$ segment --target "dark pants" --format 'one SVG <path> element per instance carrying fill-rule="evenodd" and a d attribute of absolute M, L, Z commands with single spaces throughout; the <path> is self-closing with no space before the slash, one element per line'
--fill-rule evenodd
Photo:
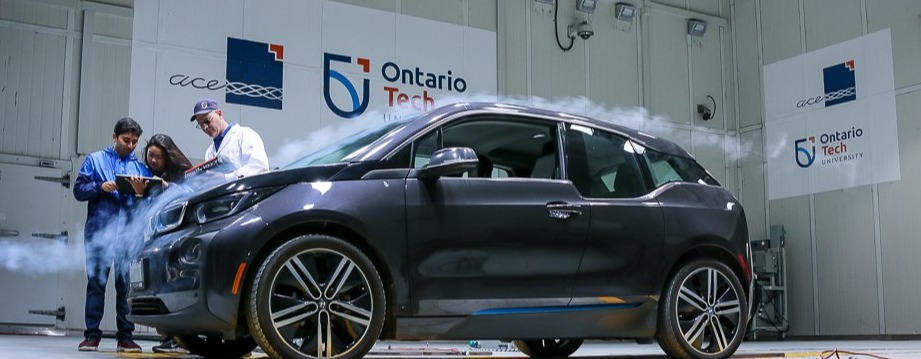
<path fill-rule="evenodd" d="M 105 306 L 105 295 L 107 282 L 110 271 L 114 263 L 115 274 L 116 304 L 117 340 L 130 340 L 135 326 L 125 317 L 131 312 L 126 298 L 129 290 L 129 269 L 130 261 L 127 250 L 115 240 L 101 236 L 88 236 L 85 241 L 87 281 L 85 319 L 87 328 L 83 335 L 87 338 L 99 338 L 103 335 L 99 327 L 103 317 Z"/>

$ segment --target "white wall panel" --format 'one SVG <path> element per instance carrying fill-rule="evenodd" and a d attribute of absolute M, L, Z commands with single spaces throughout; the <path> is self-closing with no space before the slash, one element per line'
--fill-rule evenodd
<path fill-rule="evenodd" d="M 498 6 L 503 6 L 494 0 L 467 0 L 468 23 L 465 25 L 475 28 L 491 31 L 497 31 L 497 16 Z M 507 1 L 499 1 L 501 3 Z"/>
<path fill-rule="evenodd" d="M 722 12 L 721 6 L 725 6 L 728 4 L 722 1 L 702 0 L 689 0 L 687 1 L 689 4 L 691 9 L 695 11 L 705 13 L 711 15 L 717 16 L 721 16 L 721 10 Z"/>
<path fill-rule="evenodd" d="M 913 0 L 872 0 L 867 2 L 867 10 L 868 32 L 872 33 L 881 29 L 890 28 L 893 46 L 893 60 L 894 72 L 899 75 L 895 77 L 895 88 L 900 88 L 921 83 L 921 71 L 918 71 L 918 67 L 921 62 L 921 41 L 919 41 L 919 15 L 921 15 L 921 1 Z"/>
<path fill-rule="evenodd" d="M 917 233 L 921 230 L 915 218 L 921 217 L 921 198 L 915 189 L 921 184 L 920 152 L 921 122 L 917 118 L 921 96 L 917 91 L 921 78 L 916 66 L 921 60 L 921 44 L 918 40 L 918 15 L 921 11 L 921 3 L 916 1 L 846 0 L 784 0 L 734 1 L 740 94 L 739 105 L 743 124 L 758 125 L 761 121 L 750 121 L 748 114 L 761 113 L 761 95 L 749 96 L 747 89 L 758 90 L 759 69 L 752 66 L 760 49 L 764 65 L 887 28 L 891 29 L 896 92 L 906 91 L 897 97 L 899 150 L 901 173 L 900 181 L 880 184 L 877 204 L 871 186 L 821 193 L 814 196 L 814 218 L 810 218 L 809 196 L 770 202 L 770 223 L 788 225 L 788 272 L 800 273 L 800 260 L 816 256 L 815 270 L 817 293 L 802 281 L 811 279 L 804 276 L 792 276 L 789 288 L 791 335 L 919 334 L 918 324 L 921 317 L 914 309 L 920 291 L 913 280 L 919 270 Z M 790 224 L 798 221 L 814 228 L 815 248 L 797 246 Z M 745 178 L 756 175 L 743 167 L 743 193 L 747 193 Z M 761 27 L 754 30 L 751 25 L 759 11 Z M 750 48 L 760 34 L 763 48 Z M 875 220 L 879 222 L 877 235 Z"/>
<path fill-rule="evenodd" d="M 918 284 L 918 275 L 921 271 L 921 263 L 918 259 L 921 247 L 918 235 L 921 231 L 921 210 L 919 206 L 921 200 L 921 161 L 921 124 L 916 115 L 921 112 L 921 92 L 917 91 L 896 97 L 899 119 L 898 128 L 901 181 L 879 184 L 879 200 L 881 236 L 883 284 L 883 295 L 885 306 L 886 334 L 921 334 L 921 311 L 917 310 L 918 300 L 921 296 L 921 288 Z"/>
<path fill-rule="evenodd" d="M 849 189 L 815 194 L 816 258 L 816 266 L 818 279 L 819 320 L 818 335 L 844 335 L 879 334 L 879 308 L 877 284 L 877 269 L 872 198 L 869 185 Z"/>
<path fill-rule="evenodd" d="M 813 257 L 813 241 L 811 233 L 811 217 L 809 207 L 809 199 L 806 195 L 779 200 L 771 201 L 770 206 L 770 225 L 783 225 L 786 231 L 785 251 L 786 255 L 786 269 L 788 276 L 787 287 L 789 311 L 787 316 L 790 326 L 789 335 L 818 335 L 816 326 L 817 314 L 815 310 L 815 285 L 814 274 L 816 269 Z"/>
<path fill-rule="evenodd" d="M 687 0 L 657 0 L 656 3 L 667 5 L 674 7 L 681 8 L 685 8 L 687 4 Z"/>
<path fill-rule="evenodd" d="M 595 35 L 590 40 L 588 51 L 589 96 L 595 101 L 613 106 L 639 106 L 639 89 L 637 85 L 639 81 L 637 54 L 639 50 L 638 46 L 636 25 L 630 26 L 620 23 L 615 25 L 614 21 L 603 21 L 611 17 L 607 16 L 614 13 L 614 3 L 598 3 L 596 11 L 596 23 L 594 27 Z"/>
<path fill-rule="evenodd" d="M 688 35 L 686 35 L 686 21 L 674 15 L 652 10 L 649 14 L 644 31 L 647 37 L 648 55 L 646 59 L 648 67 L 648 85 L 646 95 L 646 102 L 651 114 L 656 115 L 666 116 L 669 121 L 682 124 L 690 124 L 691 114 L 689 106 L 688 69 Z"/>
<path fill-rule="evenodd" d="M 714 129 L 725 129 L 727 116 L 732 117 L 731 113 L 724 112 L 723 75 L 723 65 L 721 57 L 721 35 L 719 27 L 710 25 L 702 38 L 691 37 L 692 41 L 689 50 L 692 77 L 691 81 L 692 117 L 692 123 L 696 126 L 702 126 Z M 714 111 L 715 116 L 708 121 L 704 121 L 696 111 L 696 105 L 702 104 Z M 712 97 L 715 102 L 711 101 L 708 95 Z"/>
<path fill-rule="evenodd" d="M 61 142 L 65 36 L 61 34 L 33 31 L 0 25 L 0 153 L 38 157 L 59 158 Z"/>
<path fill-rule="evenodd" d="M 467 5 L 467 0 L 442 0 L 438 1 L 424 0 L 401 0 L 402 14 L 459 25 L 466 25 L 466 20 L 465 16 L 467 12 L 465 8 Z"/>
<path fill-rule="evenodd" d="M 113 144 L 112 136 L 115 122 L 120 118 L 128 116 L 131 47 L 129 42 L 115 43 L 95 41 L 92 47 L 91 61 L 88 62 L 88 74 L 83 74 L 82 80 L 84 93 L 82 97 L 78 133 L 78 153 L 85 154 L 93 152 Z M 150 119 L 136 119 L 145 130 L 144 137 L 151 135 L 149 124 Z"/>
<path fill-rule="evenodd" d="M 800 20 L 800 0 L 771 0 L 769 1 L 760 1 L 761 28 L 763 64 L 765 65 L 797 55 L 802 53 L 801 25 Z"/>
<path fill-rule="evenodd" d="M 225 52 L 227 36 L 241 38 L 243 34 L 243 24 L 235 21 L 215 21 L 210 19 L 237 19 L 242 18 L 243 8 L 243 1 L 207 0 L 198 0 L 202 9 L 208 9 L 203 21 L 203 13 L 183 11 L 187 6 L 182 2 L 165 1 L 160 3 L 160 23 L 158 27 L 158 42 L 215 52 Z M 186 31 L 187 26 L 178 26 L 174 24 L 199 24 L 213 29 L 219 27 L 220 31 Z"/>
<path fill-rule="evenodd" d="M 737 103 L 739 111 L 738 116 L 740 127 L 762 123 L 762 86 L 760 68 L 761 49 L 759 45 L 757 21 L 757 10 L 754 0 L 735 1 L 735 17 L 732 28 L 735 38 L 734 44 L 737 73 L 738 98 Z"/>
<path fill-rule="evenodd" d="M 132 39 L 132 34 L 133 20 L 129 17 L 118 15 L 102 13 L 96 13 L 96 21 L 95 34 L 122 39 Z"/>
<path fill-rule="evenodd" d="M 328 0 L 334 2 L 338 2 L 380 10 L 394 12 L 398 11 L 397 6 L 398 0 Z"/>
<path fill-rule="evenodd" d="M 863 35 L 863 27 L 861 17 L 861 0 L 809 0 L 803 2 L 803 10 L 805 17 L 806 52 L 822 48 Z"/>
<path fill-rule="evenodd" d="M 766 217 L 765 188 L 762 130 L 755 130 L 741 134 L 741 142 L 747 145 L 748 151 L 744 151 L 740 161 L 741 169 L 740 200 L 745 210 L 751 240 L 767 238 L 769 234 L 765 221 Z"/>
<path fill-rule="evenodd" d="M 323 68 L 321 47 L 320 41 L 314 41 L 315 37 L 305 34 L 318 34 L 322 31 L 331 31 L 322 27 L 322 20 L 323 12 L 319 1 L 291 0 L 275 0 L 274 6 L 279 6 L 285 8 L 285 12 L 281 14 L 273 7 L 267 7 L 264 3 L 244 2 L 245 19 L 243 25 L 242 39 L 284 45 L 284 60 L 285 68 L 292 67 L 306 67 Z M 362 36 L 376 36 L 374 31 L 364 31 L 368 25 L 366 21 L 355 23 L 356 33 L 368 34 Z M 278 31 L 277 27 L 263 26 L 271 23 L 283 23 L 290 31 Z M 392 42 L 380 43 L 383 48 L 392 49 Z"/>
<path fill-rule="evenodd" d="M 9 20 L 21 23 L 46 27 L 61 29 L 66 29 L 68 9 L 60 6 L 40 2 L 21 0 L 0 0 L 0 20 Z"/>
<path fill-rule="evenodd" d="M 570 51 L 562 52 L 553 35 L 554 27 L 552 14 L 540 14 L 532 12 L 530 24 L 531 37 L 530 64 L 531 95 L 546 99 L 581 96 L 585 96 L 585 61 L 584 57 L 586 42 L 580 39 L 576 39 Z M 560 40 L 563 46 L 568 46 L 569 40 L 566 35 L 566 28 L 577 15 L 572 2 L 564 1 L 559 8 L 558 20 L 559 22 Z M 541 6 L 533 4 L 531 0 L 532 6 Z"/>
<path fill-rule="evenodd" d="M 513 97 L 524 97 L 528 96 L 529 56 L 529 29 L 528 22 L 529 16 L 535 16 L 531 10 L 532 0 L 508 0 L 497 3 L 503 9 L 498 13 L 504 13 L 505 17 L 500 20 L 500 26 L 497 32 L 497 42 L 499 47 L 498 64 L 498 73 L 499 95 Z"/>

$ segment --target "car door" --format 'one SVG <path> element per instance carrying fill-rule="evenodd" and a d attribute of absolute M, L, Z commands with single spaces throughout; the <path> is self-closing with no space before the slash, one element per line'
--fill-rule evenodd
<path fill-rule="evenodd" d="M 461 122 L 456 120 L 417 141 L 414 165 L 420 168 L 435 149 L 446 147 L 469 147 L 479 154 L 481 164 L 493 165 L 493 171 L 472 171 L 461 176 L 432 179 L 410 178 L 407 183 L 407 213 L 411 295 L 418 306 L 417 315 L 426 316 L 463 315 L 476 313 L 509 311 L 568 305 L 590 219 L 589 207 L 569 181 L 559 179 L 559 130 L 556 122 L 490 117 Z M 550 167 L 546 171 L 537 167 Z"/>
<path fill-rule="evenodd" d="M 567 174 L 581 194 L 590 204 L 592 216 L 583 259 L 578 272 L 578 283 L 574 290 L 573 305 L 585 305 L 645 302 L 648 295 L 656 295 L 653 278 L 663 264 L 662 249 L 665 234 L 661 207 L 656 199 L 647 195 L 649 189 L 640 165 L 641 160 L 636 152 L 638 147 L 625 137 L 607 131 L 568 123 L 565 130 L 567 162 Z"/>

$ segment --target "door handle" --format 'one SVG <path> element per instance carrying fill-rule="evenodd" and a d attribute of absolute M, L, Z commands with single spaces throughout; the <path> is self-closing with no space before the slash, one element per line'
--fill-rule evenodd
<path fill-rule="evenodd" d="M 63 231 L 59 233 L 32 233 L 32 237 L 39 238 L 49 239 L 53 239 L 57 240 L 62 243 L 66 244 L 68 241 L 68 231 Z"/>
<path fill-rule="evenodd" d="M 573 216 L 577 216 L 582 214 L 581 205 L 575 204 L 571 204 L 563 202 L 551 202 L 546 205 L 549 216 L 554 219 L 568 219 Z"/>
<path fill-rule="evenodd" d="M 6 229 L 0 229 L 0 237 L 18 237 L 20 233 L 18 230 Z"/>

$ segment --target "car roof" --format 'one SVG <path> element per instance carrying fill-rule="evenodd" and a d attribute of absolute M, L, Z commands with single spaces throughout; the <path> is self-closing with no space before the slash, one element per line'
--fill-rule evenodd
<path fill-rule="evenodd" d="M 594 128 L 617 133 L 630 139 L 643 147 L 678 157 L 693 158 L 691 154 L 673 142 L 650 134 L 627 127 L 585 116 L 553 111 L 525 105 L 515 104 L 480 102 L 461 102 L 443 106 L 417 116 L 377 141 L 370 147 L 378 149 L 368 151 L 356 157 L 353 161 L 379 160 L 392 154 L 408 140 L 418 138 L 425 130 L 443 125 L 445 122 L 466 114 L 474 115 L 481 114 L 507 114 L 522 117 L 538 118 Z"/>
<path fill-rule="evenodd" d="M 517 104 L 478 102 L 460 103 L 443 107 L 431 113 L 431 116 L 422 116 L 428 117 L 428 121 L 420 119 L 428 124 L 438 122 L 442 119 L 464 112 L 508 113 L 523 116 L 549 118 L 566 123 L 596 128 L 618 133 L 631 139 L 644 147 L 675 156 L 694 158 L 691 154 L 678 145 L 669 140 L 628 127 L 590 117 Z"/>

